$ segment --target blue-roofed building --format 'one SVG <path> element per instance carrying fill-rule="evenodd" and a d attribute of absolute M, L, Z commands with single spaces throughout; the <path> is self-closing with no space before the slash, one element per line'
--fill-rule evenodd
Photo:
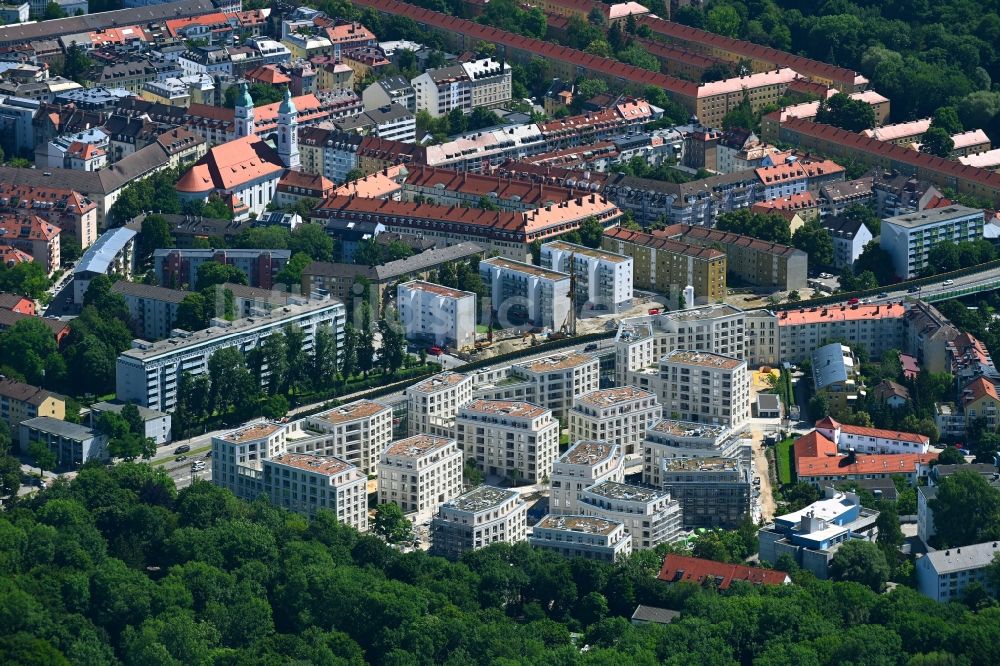
<path fill-rule="evenodd" d="M 125 226 L 107 230 L 84 253 L 74 270 L 74 302 L 80 306 L 92 279 L 98 275 L 114 275 L 128 280 L 132 277 L 135 261 L 134 250 L 136 231 Z"/>
<path fill-rule="evenodd" d="M 781 555 L 787 554 L 794 558 L 798 565 L 824 580 L 828 577 L 829 562 L 840 545 L 851 539 L 862 539 L 874 542 L 877 536 L 877 520 L 879 512 L 862 507 L 858 496 L 854 493 L 837 491 L 827 487 L 824 498 L 798 511 L 774 518 L 773 523 L 762 528 L 758 534 L 761 561 L 775 564 Z"/>

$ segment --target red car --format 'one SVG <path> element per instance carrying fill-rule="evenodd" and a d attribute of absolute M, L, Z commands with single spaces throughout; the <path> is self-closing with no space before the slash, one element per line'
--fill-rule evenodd
<path fill-rule="evenodd" d="M 443 354 L 443 350 L 438 346 L 433 346 L 427 349 L 429 355 L 435 356 L 439 356 Z"/>
<path fill-rule="evenodd" d="M 647 311 L 649 315 L 656 315 L 660 314 L 660 309 L 658 308 L 651 308 Z"/>
<path fill-rule="evenodd" d="M 847 304 L 850 305 L 855 305 L 859 303 L 860 302 L 859 298 L 855 298 L 848 299 Z"/>

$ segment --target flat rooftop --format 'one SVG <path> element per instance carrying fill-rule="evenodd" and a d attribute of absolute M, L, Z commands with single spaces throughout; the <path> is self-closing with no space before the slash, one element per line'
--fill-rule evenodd
<path fill-rule="evenodd" d="M 631 386 L 622 387 L 593 391 L 576 397 L 576 401 L 582 404 L 597 407 L 605 407 L 628 402 L 638 400 L 654 397 L 654 394 L 643 389 Z"/>
<path fill-rule="evenodd" d="M 551 410 L 523 401 L 516 401 L 494 400 L 476 399 L 461 408 L 461 412 L 473 412 L 482 414 L 510 416 L 520 418 L 536 418 Z"/>
<path fill-rule="evenodd" d="M 619 254 L 562 241 L 553 241 L 543 244 L 542 249 L 548 248 L 598 259 L 612 263 L 620 263 L 628 261 L 630 258 L 624 255 Z"/>
<path fill-rule="evenodd" d="M 735 307 L 724 304 L 717 304 L 708 306 L 677 311 L 668 312 L 657 315 L 655 317 L 677 321 L 697 321 L 708 320 L 741 314 L 743 311 Z"/>
<path fill-rule="evenodd" d="M 897 226 L 911 229 L 944 222 L 977 214 L 982 217 L 984 211 L 959 205 L 952 205 L 942 208 L 926 209 L 922 211 L 886 218 L 884 222 Z"/>
<path fill-rule="evenodd" d="M 663 357 L 663 362 L 677 363 L 702 367 L 729 370 L 734 369 L 746 363 L 737 358 L 715 354 L 710 352 L 686 350 L 674 350 Z"/>
<path fill-rule="evenodd" d="M 360 401 L 349 403 L 315 415 L 314 418 L 326 421 L 333 424 L 339 424 L 373 416 L 381 412 L 392 409 L 384 405 L 370 400 L 360 400 Z"/>
<path fill-rule="evenodd" d="M 353 465 L 339 458 L 295 453 L 286 453 L 264 460 L 272 464 L 285 466 L 330 476 L 339 474 L 350 469 L 355 469 Z"/>
<path fill-rule="evenodd" d="M 591 465 L 609 458 L 618 446 L 608 442 L 589 440 L 581 440 L 566 451 L 557 461 L 562 463 L 580 465 Z"/>
<path fill-rule="evenodd" d="M 420 280 L 415 280 L 400 285 L 401 288 L 424 292 L 447 298 L 457 299 L 469 297 L 475 298 L 476 293 L 454 289 L 440 285 Z"/>
<path fill-rule="evenodd" d="M 714 457 L 716 458 L 689 458 L 664 460 L 664 469 L 671 471 L 733 471 L 738 469 L 740 464 L 738 460 L 733 458 Z"/>
<path fill-rule="evenodd" d="M 541 359 L 534 360 L 518 364 L 515 366 L 537 373 L 541 373 L 568 369 L 589 363 L 595 360 L 592 355 L 582 353 L 572 352 L 563 354 L 554 354 Z"/>
<path fill-rule="evenodd" d="M 873 320 L 887 318 L 902 319 L 907 310 L 902 303 L 890 303 L 888 304 L 867 304 L 818 306 L 806 309 L 780 311 L 777 314 L 779 326 L 800 325 L 854 321 L 869 319 Z"/>
<path fill-rule="evenodd" d="M 992 541 L 982 543 L 930 552 L 924 556 L 929 558 L 936 572 L 940 574 L 978 568 L 986 566 L 993 562 L 996 554 L 1000 552 L 1000 541 Z"/>
<path fill-rule="evenodd" d="M 610 499 L 637 502 L 648 502 L 660 499 L 670 495 L 667 491 L 611 481 L 606 481 L 585 490 L 587 492 Z"/>
<path fill-rule="evenodd" d="M 777 518 L 783 521 L 794 523 L 798 523 L 802 517 L 809 515 L 817 519 L 827 521 L 831 521 L 842 515 L 847 511 L 852 508 L 853 504 L 848 500 L 846 495 L 842 493 L 838 493 L 835 497 L 827 499 L 821 499 L 795 512 L 780 516 Z"/>
<path fill-rule="evenodd" d="M 240 444 L 269 437 L 284 427 L 282 425 L 274 423 L 260 423 L 232 431 L 219 438 L 227 442 L 235 444 Z"/>
<path fill-rule="evenodd" d="M 700 423 L 671 419 L 662 419 L 648 429 L 648 430 L 680 437 L 684 437 L 710 439 L 714 440 L 728 430 L 727 426 L 721 425 L 711 425 Z"/>
<path fill-rule="evenodd" d="M 548 514 L 535 527 L 540 528 L 561 530 L 579 533 L 607 536 L 623 523 L 594 517 L 570 515 L 556 515 Z"/>
<path fill-rule="evenodd" d="M 537 266 L 500 257 L 494 257 L 480 262 L 480 266 L 485 265 L 494 265 L 505 269 L 522 273 L 553 281 L 565 280 L 569 280 L 569 274 L 542 268 Z"/>
<path fill-rule="evenodd" d="M 409 457 L 416 457 L 424 455 L 438 449 L 442 448 L 456 441 L 453 439 L 423 434 L 418 434 L 392 443 L 385 451 L 386 455 Z"/>
<path fill-rule="evenodd" d="M 444 504 L 443 506 L 461 511 L 478 513 L 500 505 L 518 495 L 517 491 L 498 488 L 493 486 L 482 485 Z"/>
<path fill-rule="evenodd" d="M 431 393 L 453 387 L 468 379 L 468 376 L 460 373 L 450 372 L 444 372 L 433 376 L 424 381 L 409 388 L 408 391 L 414 391 L 422 393 Z"/>

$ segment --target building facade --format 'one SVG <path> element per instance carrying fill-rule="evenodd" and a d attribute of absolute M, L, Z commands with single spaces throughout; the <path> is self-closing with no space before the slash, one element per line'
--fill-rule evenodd
<path fill-rule="evenodd" d="M 394 502 L 406 513 L 416 513 L 422 515 L 427 512 L 435 512 L 440 505 L 462 494 L 463 459 L 455 439 L 437 437 L 429 435 L 416 435 L 393 443 L 383 450 L 378 475 L 378 492 L 379 504 Z"/>
<path fill-rule="evenodd" d="M 608 562 L 614 562 L 626 558 L 632 551 L 632 537 L 626 532 L 623 523 L 594 517 L 577 515 L 550 515 L 546 516 L 532 528 L 531 535 L 528 540 L 533 547 L 552 551 L 567 557 L 581 557 Z"/>
<path fill-rule="evenodd" d="M 499 323 L 505 327 L 519 323 L 529 323 L 533 326 L 558 330 L 567 325 L 573 306 L 570 296 L 570 278 L 568 274 L 549 270 L 525 263 L 497 257 L 479 262 L 480 277 L 491 287 L 492 308 L 496 311 Z"/>
<path fill-rule="evenodd" d="M 495 543 L 507 543 L 512 544 L 525 540 L 527 535 L 527 506 L 517 491 L 483 485 L 441 505 L 431 525 L 432 553 L 456 560 L 462 553 L 483 548 Z"/>
<path fill-rule="evenodd" d="M 304 431 L 323 435 L 319 440 L 308 444 L 295 442 L 295 449 L 310 453 L 321 447 L 323 455 L 330 455 L 352 464 L 365 474 L 372 475 L 377 473 L 381 454 L 392 438 L 392 409 L 375 401 L 359 400 L 307 417 L 301 424 Z"/>
<path fill-rule="evenodd" d="M 416 280 L 400 284 L 397 288 L 397 310 L 407 339 L 429 339 L 436 345 L 462 349 L 475 344 L 476 320 L 476 293 L 463 291 L 420 280 Z"/>
<path fill-rule="evenodd" d="M 558 455 L 560 427 L 551 411 L 529 403 L 517 401 L 498 401 L 477 399 L 459 408 L 456 420 L 456 438 L 467 462 L 471 460 L 486 476 L 496 476 L 538 483 L 551 475 L 553 462 Z"/>
<path fill-rule="evenodd" d="M 585 312 L 603 313 L 618 313 L 631 307 L 633 286 L 632 258 L 626 256 L 561 241 L 552 241 L 541 246 L 541 265 L 551 270 L 574 275 L 575 281 L 574 305 Z"/>
<path fill-rule="evenodd" d="M 659 396 L 664 412 L 679 420 L 729 426 L 734 429 L 738 429 L 748 422 L 751 414 L 750 401 L 750 378 L 745 361 L 736 358 L 705 352 L 674 350 L 661 359 L 659 377 Z"/>
<path fill-rule="evenodd" d="M 624 482 L 624 459 L 617 444 L 590 440 L 578 441 L 553 463 L 551 478 L 550 513 L 554 515 L 574 515 L 579 513 L 579 498 L 585 488 L 607 481 Z"/>
<path fill-rule="evenodd" d="M 473 377 L 453 372 L 442 372 L 406 389 L 408 425 L 407 431 L 410 435 L 425 434 L 447 437 L 455 437 L 455 420 L 460 407 L 471 401 L 473 396 Z"/>
<path fill-rule="evenodd" d="M 653 393 L 630 386 L 593 391 L 576 397 L 569 415 L 569 425 L 570 441 L 594 440 L 618 443 L 625 457 L 634 457 L 642 453 L 642 443 L 646 430 L 661 417 L 661 407 Z"/>
<path fill-rule="evenodd" d="M 896 275 L 903 279 L 910 279 L 918 276 L 927 263 L 928 253 L 933 246 L 941 242 L 957 243 L 964 241 L 975 241 L 983 238 L 984 215 L 982 210 L 955 205 L 942 208 L 935 208 L 888 218 L 883 221 L 880 233 L 880 247 L 891 255 Z"/>
<path fill-rule="evenodd" d="M 750 467 L 737 458 L 694 458 L 664 460 L 660 486 L 681 503 L 684 527 L 734 529 L 746 518 L 752 518 L 752 473 Z"/>
<path fill-rule="evenodd" d="M 633 550 L 651 549 L 662 543 L 671 543 L 680 538 L 683 520 L 680 504 L 666 491 L 609 481 L 584 489 L 580 499 L 580 514 L 622 523 L 631 538 Z"/>

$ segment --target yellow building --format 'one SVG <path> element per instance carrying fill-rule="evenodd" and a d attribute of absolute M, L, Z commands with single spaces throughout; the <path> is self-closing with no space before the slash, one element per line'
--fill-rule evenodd
<path fill-rule="evenodd" d="M 790 68 L 783 68 L 751 75 L 700 84 L 698 88 L 695 113 L 702 125 L 709 127 L 721 127 L 723 118 L 742 103 L 747 97 L 753 112 L 769 105 L 778 105 L 789 84 L 797 78 L 798 74 Z"/>
<path fill-rule="evenodd" d="M 19 425 L 22 421 L 42 416 L 65 420 L 65 399 L 61 396 L 31 385 L 6 378 L 0 378 L 0 416 L 8 425 L 15 440 L 19 440 Z"/>
<path fill-rule="evenodd" d="M 979 377 L 967 385 L 962 392 L 962 398 L 965 414 L 966 424 L 970 424 L 975 420 L 982 417 L 990 430 L 998 430 L 998 410 L 1000 410 L 1000 397 L 995 386 L 985 378 Z"/>
<path fill-rule="evenodd" d="M 633 284 L 636 289 L 651 290 L 667 295 L 680 294 L 689 285 L 693 287 L 697 304 L 722 302 L 727 294 L 726 284 L 727 259 L 725 254 L 713 248 L 695 246 L 683 242 L 632 231 L 619 227 L 606 230 L 602 243 L 603 249 L 633 258 Z"/>

